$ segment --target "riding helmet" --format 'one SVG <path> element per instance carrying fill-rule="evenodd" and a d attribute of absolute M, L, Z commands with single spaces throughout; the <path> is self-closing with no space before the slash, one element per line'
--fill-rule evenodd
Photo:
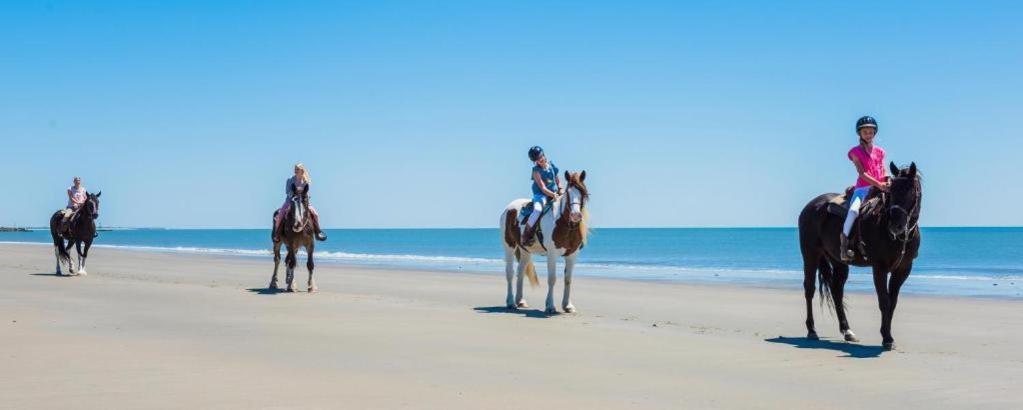
<path fill-rule="evenodd" d="M 534 146 L 529 149 L 528 155 L 530 160 L 536 162 L 543 154 L 544 153 L 542 148 L 538 146 Z"/>
<path fill-rule="evenodd" d="M 878 127 L 876 120 L 870 116 L 863 116 L 857 120 L 856 127 L 857 133 L 860 129 L 869 127 L 877 129 Z"/>

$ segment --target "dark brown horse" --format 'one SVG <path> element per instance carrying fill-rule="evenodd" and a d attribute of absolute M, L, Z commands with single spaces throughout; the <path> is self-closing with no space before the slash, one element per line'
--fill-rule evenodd
<path fill-rule="evenodd" d="M 317 290 L 313 277 L 314 262 L 313 261 L 315 230 L 309 210 L 308 186 L 302 194 L 292 197 L 290 206 L 287 213 L 283 215 L 278 236 L 279 240 L 273 243 L 274 261 L 274 271 L 268 288 L 274 290 L 278 289 L 277 277 L 280 260 L 280 250 L 283 243 L 287 248 L 287 254 L 285 259 L 286 267 L 286 283 L 288 292 L 295 292 L 295 277 L 294 272 L 297 261 L 298 250 L 304 247 L 307 254 L 308 284 L 308 292 L 316 292 Z M 279 211 L 275 211 L 274 215 L 275 219 Z"/>
<path fill-rule="evenodd" d="M 87 275 L 86 268 L 86 259 L 93 240 L 96 235 L 96 220 L 99 216 L 99 199 L 101 192 L 95 194 L 87 193 L 87 199 L 82 205 L 72 216 L 68 224 L 63 224 L 63 210 L 59 210 L 52 215 L 50 221 L 50 229 L 57 261 L 56 266 L 56 275 L 62 275 L 61 262 L 67 263 L 70 275 Z M 79 264 L 77 271 L 69 253 L 70 247 L 76 247 Z"/>
<path fill-rule="evenodd" d="M 892 163 L 890 167 L 892 174 L 891 185 L 888 193 L 878 193 L 866 202 L 854 227 L 850 246 L 857 254 L 851 265 L 872 267 L 874 284 L 882 317 L 881 331 L 884 349 L 889 350 L 896 348 L 891 332 L 891 324 L 901 287 L 911 273 L 913 260 L 917 257 L 921 239 L 918 223 L 922 198 L 921 180 L 915 163 L 901 170 Z M 799 217 L 799 237 L 804 266 L 804 289 L 806 302 L 808 338 L 817 340 L 812 311 L 812 300 L 815 289 L 815 278 L 819 275 L 822 298 L 831 300 L 838 318 L 840 330 L 847 341 L 859 341 L 849 327 L 843 302 L 844 286 L 849 274 L 849 266 L 841 261 L 839 249 L 844 216 L 835 215 L 828 210 L 830 204 L 839 194 L 830 193 L 819 196 L 806 205 Z"/>

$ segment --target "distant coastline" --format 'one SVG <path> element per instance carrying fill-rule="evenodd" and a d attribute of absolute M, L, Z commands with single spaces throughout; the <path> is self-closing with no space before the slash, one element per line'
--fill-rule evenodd
<path fill-rule="evenodd" d="M 0 227 L 0 232 L 29 232 L 31 231 L 27 228 L 13 227 Z"/>

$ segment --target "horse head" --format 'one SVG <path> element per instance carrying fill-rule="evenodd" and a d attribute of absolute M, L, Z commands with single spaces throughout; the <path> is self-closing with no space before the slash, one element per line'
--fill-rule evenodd
<path fill-rule="evenodd" d="M 907 240 L 918 225 L 922 192 L 920 177 L 915 162 L 905 169 L 900 169 L 892 162 L 890 166 L 892 173 L 890 195 L 887 202 L 888 224 L 888 230 L 893 238 Z"/>
<path fill-rule="evenodd" d="M 582 171 L 577 173 L 572 173 L 566 170 L 565 173 L 565 179 L 567 182 L 567 199 L 569 207 L 569 221 L 573 224 L 579 224 L 585 220 L 585 208 L 589 198 L 587 186 L 585 185 L 586 171 Z"/>
<path fill-rule="evenodd" d="M 295 232 L 300 232 L 304 230 L 309 221 L 308 202 L 309 204 L 308 184 L 305 190 L 301 193 L 292 196 L 290 210 L 292 214 L 292 230 Z"/>
<path fill-rule="evenodd" d="M 94 193 L 96 194 L 87 193 L 87 199 L 84 204 L 85 208 L 84 210 L 86 215 L 90 215 L 92 219 L 98 219 L 99 215 L 99 198 L 102 192 Z"/>

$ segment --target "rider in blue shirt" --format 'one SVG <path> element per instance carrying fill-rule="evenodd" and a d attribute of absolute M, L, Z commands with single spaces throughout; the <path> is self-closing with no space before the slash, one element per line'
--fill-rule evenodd
<path fill-rule="evenodd" d="M 532 169 L 532 202 L 533 210 L 528 219 L 521 241 L 522 246 L 530 246 L 534 241 L 537 222 L 548 200 L 556 198 L 562 191 L 558 168 L 547 159 L 542 148 L 537 145 L 529 149 L 529 159 L 535 163 Z"/>

